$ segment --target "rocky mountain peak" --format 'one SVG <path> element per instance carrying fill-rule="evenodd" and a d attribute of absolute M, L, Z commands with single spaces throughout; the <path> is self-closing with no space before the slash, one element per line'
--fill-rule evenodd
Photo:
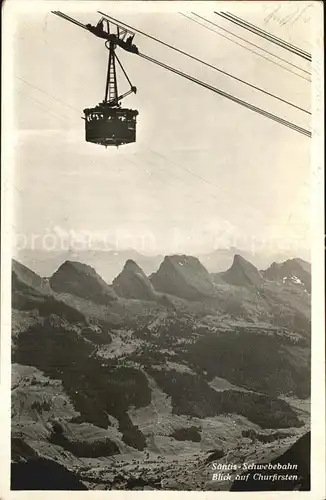
<path fill-rule="evenodd" d="M 309 293 L 311 289 L 311 268 L 310 264 L 302 259 L 298 258 L 292 258 L 294 259 L 289 259 L 281 263 L 274 262 L 270 267 L 262 272 L 264 278 L 270 281 L 275 281 L 279 282 L 288 283 L 304 286 Z"/>
<path fill-rule="evenodd" d="M 228 283 L 233 285 L 244 286 L 251 286 L 260 287 L 263 282 L 263 278 L 257 268 L 247 260 L 237 253 L 234 257 L 232 266 L 226 271 L 220 274 L 224 281 Z"/>
<path fill-rule="evenodd" d="M 72 261 L 65 261 L 52 276 L 49 281 L 53 290 L 60 293 L 68 293 L 76 295 L 83 298 L 88 299 L 101 304 L 106 304 L 117 298 L 114 291 L 97 273 L 94 268 L 80 262 Z"/>
<path fill-rule="evenodd" d="M 113 280 L 112 286 L 118 296 L 126 298 L 134 299 L 151 300 L 155 299 L 155 292 L 153 286 L 148 278 L 135 261 L 128 259 L 125 264 L 123 269 L 119 275 Z"/>
<path fill-rule="evenodd" d="M 41 277 L 30 269 L 19 262 L 13 259 L 12 262 L 12 286 L 13 290 L 18 291 L 24 291 L 31 290 L 40 292 L 45 293 L 49 293 L 51 290 L 50 286 L 47 280 Z"/>
<path fill-rule="evenodd" d="M 195 300 L 205 296 L 209 296 L 213 295 L 215 290 L 209 273 L 196 257 L 185 255 L 170 255 L 165 257 L 157 272 L 151 275 L 150 279 L 153 285 L 156 290 L 190 300 Z"/>
<path fill-rule="evenodd" d="M 135 272 L 140 272 L 144 274 L 143 270 L 141 268 L 134 260 L 130 259 L 128 259 L 125 264 L 124 266 L 124 270 L 127 270 Z"/>
<path fill-rule="evenodd" d="M 248 263 L 254 267 L 251 263 L 239 254 L 235 254 L 234 256 L 233 265 L 246 265 Z"/>

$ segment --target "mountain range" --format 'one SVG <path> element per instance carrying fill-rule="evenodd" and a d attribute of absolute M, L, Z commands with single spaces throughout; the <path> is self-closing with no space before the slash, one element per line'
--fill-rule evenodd
<path fill-rule="evenodd" d="M 214 490 L 231 489 L 232 481 L 212 481 L 211 460 L 219 463 L 274 460 L 309 431 L 310 363 L 310 264 L 300 259 L 293 258 L 260 271 L 243 256 L 236 254 L 228 270 L 210 272 L 197 257 L 186 255 L 170 255 L 161 258 L 154 269 L 144 269 L 139 261 L 128 258 L 109 284 L 93 267 L 82 262 L 66 260 L 50 276 L 42 277 L 14 259 L 12 269 L 12 452 L 13 489 L 23 489 L 29 470 L 33 489 L 37 489 L 38 476 L 42 470 L 52 470 L 74 489 L 119 489 Z"/>
<path fill-rule="evenodd" d="M 65 261 L 77 261 L 92 266 L 107 283 L 111 283 L 122 270 L 125 264 L 128 260 L 132 260 L 136 262 L 145 273 L 148 276 L 156 271 L 163 260 L 164 256 L 160 254 L 154 255 L 145 255 L 133 249 L 116 250 L 94 249 L 84 249 L 78 250 L 73 248 L 64 250 L 45 250 L 24 248 L 16 251 L 15 258 L 20 262 L 38 274 L 42 276 L 50 277 Z M 231 266 L 235 255 L 239 254 L 252 263 L 259 269 L 267 268 L 273 261 L 278 262 L 286 261 L 289 258 L 285 252 L 273 252 L 263 250 L 252 252 L 239 249 L 233 246 L 226 248 L 219 248 L 208 253 L 195 255 L 210 273 L 222 272 Z"/>

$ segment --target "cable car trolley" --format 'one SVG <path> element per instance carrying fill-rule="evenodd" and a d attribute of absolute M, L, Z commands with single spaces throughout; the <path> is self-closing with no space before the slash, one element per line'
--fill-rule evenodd
<path fill-rule="evenodd" d="M 102 17 L 95 27 L 90 24 L 85 25 L 61 12 L 57 11 L 53 11 L 53 13 L 64 19 L 80 26 L 100 38 L 105 39 L 105 45 L 109 53 L 104 100 L 94 107 L 84 109 L 85 133 L 85 138 L 87 142 L 102 145 L 106 147 L 110 146 L 114 146 L 118 147 L 125 144 L 136 142 L 136 118 L 138 114 L 137 110 L 121 107 L 121 101 L 126 97 L 132 93 L 136 93 L 137 89 L 131 82 L 116 52 L 118 46 L 129 52 L 138 54 L 138 49 L 133 43 L 134 35 L 136 34 Z M 124 93 L 119 95 L 118 89 L 117 68 L 117 64 L 129 85 L 129 90 Z"/>

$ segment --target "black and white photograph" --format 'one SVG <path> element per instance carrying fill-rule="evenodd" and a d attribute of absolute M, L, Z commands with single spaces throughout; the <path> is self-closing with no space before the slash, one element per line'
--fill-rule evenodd
<path fill-rule="evenodd" d="M 5 63 L 3 190 L 6 253 L 2 253 L 2 295 L 2 389 L 8 393 L 8 416 L 5 404 L 0 418 L 8 417 L 8 453 L 3 470 L 7 470 L 8 498 L 17 491 L 118 491 L 215 492 L 219 496 L 233 492 L 307 492 L 315 500 L 324 498 L 324 441 L 323 297 L 322 292 L 322 234 L 314 236 L 323 217 L 322 190 L 323 165 L 320 154 L 323 65 L 322 2 L 289 1 L 259 2 L 147 2 L 30 1 L 14 0 L 3 3 L 3 32 Z"/>

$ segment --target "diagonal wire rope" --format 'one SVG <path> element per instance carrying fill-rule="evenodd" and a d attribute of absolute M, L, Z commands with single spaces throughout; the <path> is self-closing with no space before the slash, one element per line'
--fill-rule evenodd
<path fill-rule="evenodd" d="M 294 130 L 299 133 L 311 137 L 311 131 L 301 127 L 280 117 L 240 99 L 200 80 L 192 76 L 180 71 L 145 54 L 138 53 L 139 56 L 178 75 L 214 92 L 250 110 L 277 122 L 282 125 Z M 122 25 L 155 40 L 164 45 L 169 45 L 160 40 L 139 30 L 136 30 L 125 23 L 121 23 L 116 19 L 99 11 L 97 12 L 107 18 L 116 24 L 119 23 L 118 26 Z M 85 26 L 78 22 L 74 23 L 85 28 Z M 66 16 L 69 21 L 75 21 L 67 16 Z"/>
<path fill-rule="evenodd" d="M 299 49 L 276 37 L 245 21 L 240 18 L 229 13 L 219 12 L 214 11 L 214 13 L 223 18 L 251 32 L 260 37 L 264 38 L 270 42 L 275 44 L 286 50 L 290 51 L 292 53 L 309 61 L 311 61 L 311 55 Z"/>
<path fill-rule="evenodd" d="M 304 135 L 311 137 L 311 133 L 310 131 L 299 126 L 280 117 L 251 104 L 223 91 L 192 76 L 182 72 L 145 54 L 139 53 L 138 55 L 143 58 L 176 74 L 216 93 L 232 101 L 257 113 L 296 131 Z"/>
<path fill-rule="evenodd" d="M 232 32 L 220 25 L 196 13 L 192 12 L 193 15 L 218 28 L 233 36 L 238 39 L 239 39 L 252 46 L 281 61 L 286 63 L 295 68 L 311 76 L 310 72 L 297 65 L 262 47 L 242 37 L 237 34 Z M 236 43 L 235 41 L 219 33 L 214 30 L 210 30 L 217 34 L 226 38 L 234 43 Z M 303 76 L 294 72 L 292 73 L 303 78 Z M 237 44 L 249 50 L 249 48 L 239 44 Z M 274 61 L 269 60 L 271 59 L 266 58 L 269 61 L 278 64 Z M 254 53 L 258 55 L 262 55 L 256 52 L 252 51 Z M 203 26 L 209 29 L 207 26 L 200 23 Z M 196 22 L 195 20 L 187 16 L 190 19 Z M 283 68 L 285 66 L 280 65 L 278 65 Z M 289 69 L 288 67 L 284 69 Z"/>
<path fill-rule="evenodd" d="M 35 89 L 53 99 L 59 102 L 63 105 L 79 113 L 81 112 L 72 106 L 62 101 L 58 98 L 52 95 L 24 79 L 18 76 L 15 76 L 15 78 L 21 81 L 27 85 Z"/>
<path fill-rule="evenodd" d="M 57 119 L 62 119 L 68 121 L 70 120 L 65 116 L 57 113 L 54 113 L 48 109 L 46 105 L 43 103 L 19 90 L 16 90 L 16 92 L 20 94 L 29 100 L 35 103 L 38 107 L 42 109 L 48 114 L 53 117 Z"/>
<path fill-rule="evenodd" d="M 303 55 L 308 59 L 311 60 L 311 54 L 285 40 L 280 38 L 253 24 L 229 12 L 225 12 L 224 15 L 237 20 L 243 24 L 248 26 L 254 29 L 264 35 L 289 48 L 290 48 L 295 51 L 299 54 L 299 53 Z"/>
<path fill-rule="evenodd" d="M 259 87 L 246 81 L 231 74 L 215 66 L 192 55 L 185 51 L 180 49 L 157 38 L 133 27 L 101 12 L 98 13 L 105 16 L 109 19 L 124 25 L 128 28 L 153 40 L 183 55 L 187 57 L 227 76 L 241 83 L 267 95 L 288 105 L 306 113 L 311 114 L 310 112 L 299 106 L 289 101 L 278 96 Z"/>

